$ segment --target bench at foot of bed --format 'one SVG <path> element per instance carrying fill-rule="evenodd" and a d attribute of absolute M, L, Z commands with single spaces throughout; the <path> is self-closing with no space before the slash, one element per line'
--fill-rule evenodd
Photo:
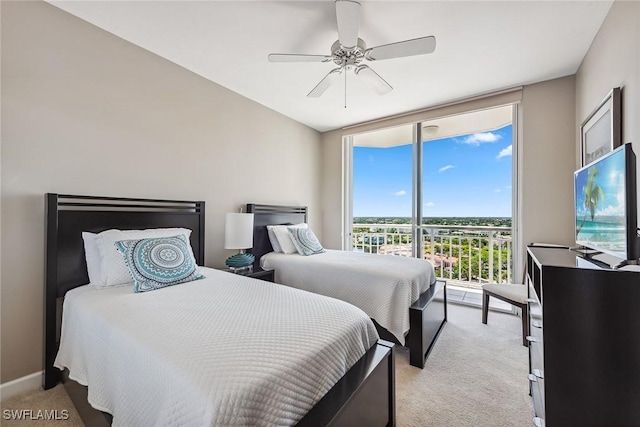
<path fill-rule="evenodd" d="M 418 300 L 409 308 L 410 326 L 410 330 L 406 338 L 406 343 L 410 350 L 410 364 L 416 367 L 423 368 L 426 360 L 434 345 L 447 319 L 446 282 L 438 280 L 435 284 L 422 294 Z"/>

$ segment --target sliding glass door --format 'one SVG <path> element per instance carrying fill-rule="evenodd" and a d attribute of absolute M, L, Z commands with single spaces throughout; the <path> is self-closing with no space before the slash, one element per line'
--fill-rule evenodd
<path fill-rule="evenodd" d="M 422 239 L 423 258 L 432 263 L 438 276 L 447 279 L 449 283 L 478 289 L 483 283 L 510 282 L 512 277 L 512 218 L 513 170 L 512 153 L 513 139 L 512 108 L 508 106 L 449 118 L 423 124 L 422 160 L 423 164 L 422 187 L 422 218 L 420 227 Z"/>
<path fill-rule="evenodd" d="M 411 240 L 414 178 L 413 173 L 413 124 L 357 136 L 354 140 L 352 155 L 353 197 L 352 230 L 352 249 L 359 252 L 412 256 Z"/>
<path fill-rule="evenodd" d="M 433 264 L 438 276 L 471 287 L 479 287 L 482 283 L 512 281 L 512 273 L 513 179 L 513 106 L 507 106 L 356 135 L 349 138 L 352 160 L 349 184 L 352 208 L 345 211 L 350 221 L 345 248 L 368 253 L 419 257 Z"/>

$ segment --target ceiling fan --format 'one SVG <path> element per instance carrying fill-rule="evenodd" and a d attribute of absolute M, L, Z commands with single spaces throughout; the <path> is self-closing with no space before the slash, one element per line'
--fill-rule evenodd
<path fill-rule="evenodd" d="M 361 78 L 376 92 L 380 95 L 384 95 L 394 89 L 370 67 L 362 63 L 363 60 L 374 61 L 432 53 L 435 49 L 436 43 L 435 37 L 429 36 L 368 48 L 363 40 L 358 37 L 358 29 L 360 17 L 360 2 L 352 0 L 335 0 L 338 35 L 338 39 L 331 47 L 331 55 L 289 54 L 279 54 L 273 53 L 268 56 L 269 62 L 334 62 L 338 67 L 332 70 L 306 95 L 310 97 L 320 97 L 344 72 L 346 80 L 346 72 L 353 69 L 356 76 Z"/>

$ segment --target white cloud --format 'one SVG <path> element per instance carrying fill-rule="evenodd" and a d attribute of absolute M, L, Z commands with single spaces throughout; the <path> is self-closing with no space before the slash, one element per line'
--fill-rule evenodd
<path fill-rule="evenodd" d="M 597 215 L 610 216 L 621 216 L 625 214 L 624 209 L 624 205 L 618 205 L 616 206 L 610 205 L 602 209 L 598 210 Z"/>
<path fill-rule="evenodd" d="M 395 192 L 392 194 L 395 196 L 403 196 L 407 194 L 408 193 L 404 190 L 400 190 Z"/>
<path fill-rule="evenodd" d="M 492 143 L 497 141 L 503 137 L 501 135 L 490 132 L 485 132 L 481 133 L 477 133 L 467 136 L 463 141 L 463 143 L 477 146 L 484 143 Z"/>
<path fill-rule="evenodd" d="M 617 204 L 622 207 L 625 206 L 625 198 L 626 200 L 625 193 L 624 177 L 621 173 L 619 176 L 618 191 L 616 198 Z"/>
<path fill-rule="evenodd" d="M 617 175 L 610 177 L 611 181 L 615 181 L 618 180 L 618 191 L 615 195 L 615 204 L 611 204 L 598 210 L 596 215 L 611 216 L 621 216 L 625 215 L 625 197 L 623 181 L 624 181 L 624 177 L 621 175 Z M 605 204 L 607 202 L 611 203 L 611 200 L 604 200 Z"/>
<path fill-rule="evenodd" d="M 509 146 L 505 148 L 500 151 L 496 158 L 499 159 L 503 157 L 510 156 L 512 156 L 512 145 L 509 145 Z"/>
<path fill-rule="evenodd" d="M 442 167 L 437 171 L 440 173 L 441 173 L 447 170 L 454 168 L 454 166 L 452 165 L 447 165 Z"/>
<path fill-rule="evenodd" d="M 430 207 L 435 206 L 435 203 L 431 202 L 428 202 L 424 203 L 425 208 L 426 207 Z"/>
<path fill-rule="evenodd" d="M 493 190 L 495 191 L 494 192 L 498 193 L 501 192 L 501 189 L 497 188 Z"/>

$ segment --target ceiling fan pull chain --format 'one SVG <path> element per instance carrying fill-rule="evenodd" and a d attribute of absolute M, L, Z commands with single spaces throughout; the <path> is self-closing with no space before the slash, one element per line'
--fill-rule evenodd
<path fill-rule="evenodd" d="M 347 70 L 345 66 L 344 73 L 345 78 L 344 93 L 344 107 L 346 110 L 347 106 Z"/>

